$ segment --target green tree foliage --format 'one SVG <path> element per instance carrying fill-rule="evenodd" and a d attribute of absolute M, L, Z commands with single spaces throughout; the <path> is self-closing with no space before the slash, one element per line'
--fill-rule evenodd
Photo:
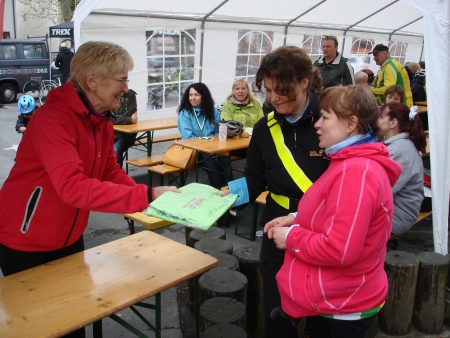
<path fill-rule="evenodd" d="M 72 0 L 17 0 L 22 4 L 26 6 L 27 10 L 21 13 L 24 20 L 30 19 L 39 20 L 44 19 L 48 19 L 55 24 L 66 22 L 71 20 L 76 6 L 80 1 Z"/>

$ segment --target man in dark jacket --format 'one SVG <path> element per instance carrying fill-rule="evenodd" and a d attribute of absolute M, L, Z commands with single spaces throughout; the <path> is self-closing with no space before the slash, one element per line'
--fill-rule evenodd
<path fill-rule="evenodd" d="M 74 54 L 68 47 L 67 49 L 67 45 L 64 41 L 62 44 L 61 42 L 60 50 L 56 58 L 55 62 L 55 66 L 60 69 L 62 74 L 62 78 L 61 83 L 64 83 L 69 79 L 70 75 L 70 65 L 72 58 Z"/>
<path fill-rule="evenodd" d="M 137 113 L 137 109 L 136 92 L 131 89 L 129 89 L 127 93 L 123 94 L 120 104 L 119 108 L 114 112 L 114 116 L 112 119 L 112 123 L 118 125 L 135 124 L 138 120 Z M 123 166 L 124 154 L 134 143 L 136 139 L 137 134 L 130 134 L 114 131 L 114 150 L 116 154 L 118 165 Z"/>
<path fill-rule="evenodd" d="M 323 89 L 334 86 L 343 85 L 355 85 L 354 75 L 354 71 L 347 58 L 342 57 L 337 51 L 338 47 L 338 39 L 334 36 L 323 36 L 322 49 L 323 55 L 319 59 L 314 62 L 314 66 L 319 69 L 322 76 Z"/>

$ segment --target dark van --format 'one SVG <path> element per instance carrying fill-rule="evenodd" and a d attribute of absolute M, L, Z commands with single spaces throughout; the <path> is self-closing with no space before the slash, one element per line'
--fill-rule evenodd
<path fill-rule="evenodd" d="M 25 39 L 7 39 L 0 41 L 0 103 L 11 103 L 15 101 L 17 97 L 17 93 L 21 92 L 25 83 L 31 80 L 50 80 L 50 70 L 49 55 L 46 42 L 42 41 Z"/>

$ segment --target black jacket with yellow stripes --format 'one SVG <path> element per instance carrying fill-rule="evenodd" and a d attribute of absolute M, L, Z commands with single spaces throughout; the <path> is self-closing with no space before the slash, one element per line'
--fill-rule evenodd
<path fill-rule="evenodd" d="M 298 202 L 304 194 L 289 175 L 277 153 L 273 139 L 268 126 L 268 114 L 255 124 L 248 150 L 247 163 L 244 174 L 248 186 L 250 202 L 255 200 L 257 196 L 267 188 L 272 193 L 285 196 L 291 199 L 289 211 L 282 207 L 268 195 L 267 202 L 260 221 L 261 225 L 277 217 L 284 216 L 291 212 L 297 211 Z M 312 182 L 316 181 L 327 168 L 329 164 L 322 149 L 319 148 L 319 143 L 314 124 L 320 117 L 318 109 L 318 98 L 315 94 L 311 98 L 302 118 L 294 124 L 288 123 L 284 116 L 275 112 L 274 117 L 280 124 L 285 144 L 290 151 L 295 161 Z"/>

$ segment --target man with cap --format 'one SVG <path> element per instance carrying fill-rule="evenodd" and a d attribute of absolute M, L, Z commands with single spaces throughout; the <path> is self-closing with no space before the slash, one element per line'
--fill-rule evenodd
<path fill-rule="evenodd" d="M 65 83 L 70 77 L 70 63 L 74 54 L 67 46 L 66 42 L 62 42 L 60 46 L 60 50 L 55 60 L 55 66 L 58 67 L 61 71 L 62 76 L 61 83 Z"/>
<path fill-rule="evenodd" d="M 322 89 L 334 86 L 343 85 L 351 85 L 355 84 L 353 67 L 350 64 L 348 59 L 342 56 L 337 52 L 338 46 L 338 39 L 334 36 L 322 36 L 322 56 L 314 62 L 314 66 L 319 70 L 322 76 Z"/>
<path fill-rule="evenodd" d="M 377 65 L 381 66 L 373 85 L 371 89 L 376 97 L 379 104 L 383 105 L 383 97 L 387 88 L 394 85 L 398 85 L 403 88 L 405 95 L 403 103 L 410 107 L 413 105 L 412 95 L 410 86 L 410 82 L 408 74 L 405 68 L 397 61 L 390 56 L 388 47 L 382 44 L 377 44 L 369 54 L 373 54 L 374 60 Z"/>

